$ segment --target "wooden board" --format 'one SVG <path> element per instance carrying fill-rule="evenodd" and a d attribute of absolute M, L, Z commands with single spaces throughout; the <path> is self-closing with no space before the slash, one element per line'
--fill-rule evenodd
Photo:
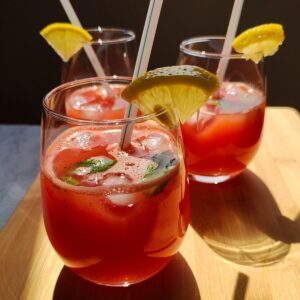
<path fill-rule="evenodd" d="M 191 184 L 192 197 L 191 201 L 192 209 L 191 224 L 180 252 L 169 266 L 158 275 L 143 283 L 126 288 L 113 288 L 97 286 L 80 279 L 66 269 L 49 244 L 43 225 L 40 204 L 39 178 L 36 179 L 1 233 L 0 240 L 0 299 L 45 299 L 172 299 L 213 300 L 224 299 L 236 300 L 240 299 L 285 300 L 300 299 L 300 119 L 297 112 L 289 108 L 268 108 L 262 145 L 255 159 L 246 172 L 232 181 L 218 185 Z"/>

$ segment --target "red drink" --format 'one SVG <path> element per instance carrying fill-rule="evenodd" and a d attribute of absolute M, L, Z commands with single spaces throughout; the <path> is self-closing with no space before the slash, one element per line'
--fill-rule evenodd
<path fill-rule="evenodd" d="M 126 285 L 141 281 L 157 273 L 169 262 L 181 243 L 188 225 L 189 204 L 187 194 L 184 166 L 174 138 L 170 133 L 150 121 L 143 124 L 136 124 L 133 132 L 132 146 L 127 152 L 119 149 L 121 126 L 82 126 L 68 129 L 56 138 L 45 152 L 41 169 L 41 176 L 44 219 L 46 228 L 50 241 L 67 266 L 82 277 L 94 282 L 107 285 Z"/>
<path fill-rule="evenodd" d="M 100 85 L 90 86 L 79 89 L 69 95 L 66 99 L 66 114 L 70 117 L 79 119 L 92 120 L 117 119 L 123 118 L 127 102 L 120 98 L 120 94 L 127 84 L 111 84 L 110 86 L 113 93 L 114 94 L 110 94 L 104 86 Z"/>
<path fill-rule="evenodd" d="M 185 145 L 187 166 L 189 174 L 197 180 L 207 182 L 218 182 L 223 181 L 238 174 L 243 171 L 256 152 L 258 148 L 262 130 L 264 117 L 265 103 L 264 95 L 260 92 L 243 83 L 234 82 L 228 83 L 224 82 L 217 98 L 208 100 L 206 104 L 202 106 L 199 113 L 192 116 L 182 127 L 183 136 Z"/>

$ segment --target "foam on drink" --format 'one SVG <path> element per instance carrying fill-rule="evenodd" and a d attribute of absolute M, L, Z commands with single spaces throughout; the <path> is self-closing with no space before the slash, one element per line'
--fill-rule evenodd
<path fill-rule="evenodd" d="M 155 161 L 157 154 L 167 156 L 167 160 L 179 161 L 175 150 L 174 141 L 170 140 L 170 135 L 160 129 L 156 131 L 155 127 L 138 126 L 138 130 L 134 130 L 131 146 L 125 151 L 121 149 L 118 142 L 120 137 L 121 128 L 107 128 L 107 130 L 98 130 L 98 127 L 87 126 L 79 128 L 72 128 L 63 133 L 52 145 L 49 149 L 46 155 L 46 172 L 55 183 L 66 188 L 70 189 L 103 188 L 123 185 L 125 190 L 130 188 L 137 189 L 143 188 L 147 185 L 153 184 L 160 180 L 164 180 L 172 174 L 176 168 L 175 164 L 171 166 L 152 180 L 144 179 L 149 167 L 155 170 L 159 168 L 159 164 Z M 95 172 L 91 169 L 100 165 L 103 161 L 110 164 L 108 169 Z M 68 176 L 76 181 L 72 181 L 63 179 L 67 176 Z"/>

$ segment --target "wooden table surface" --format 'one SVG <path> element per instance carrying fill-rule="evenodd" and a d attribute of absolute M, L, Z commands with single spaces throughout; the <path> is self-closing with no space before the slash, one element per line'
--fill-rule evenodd
<path fill-rule="evenodd" d="M 166 269 L 151 279 L 128 288 L 115 288 L 96 286 L 73 275 L 61 262 L 49 243 L 43 226 L 40 203 L 39 177 L 35 180 L 2 231 L 0 237 L 0 299 L 28 299 L 33 300 L 64 299 L 144 299 L 227 300 L 252 299 L 267 300 L 292 300 L 300 298 L 300 120 L 298 112 L 290 108 L 268 108 L 262 144 L 256 157 L 247 170 L 241 175 L 229 182 L 217 185 L 191 184 L 192 197 L 191 202 L 192 209 L 191 224 L 180 252 Z"/>

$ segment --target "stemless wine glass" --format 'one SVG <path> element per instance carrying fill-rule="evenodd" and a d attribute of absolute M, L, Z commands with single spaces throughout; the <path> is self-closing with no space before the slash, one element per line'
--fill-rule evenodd
<path fill-rule="evenodd" d="M 94 51 L 103 69 L 106 76 L 132 76 L 136 58 L 137 51 L 135 34 L 133 31 L 121 28 L 108 28 L 99 27 L 86 30 L 91 34 L 93 38 L 90 44 Z M 82 49 L 73 56 L 68 62 L 63 64 L 61 80 L 63 83 L 79 79 L 94 77 L 97 75 L 88 58 L 83 47 Z"/>
<path fill-rule="evenodd" d="M 254 156 L 259 146 L 264 119 L 264 114 L 266 102 L 265 97 L 265 80 L 263 62 L 256 64 L 250 60 L 245 60 L 240 54 L 234 53 L 227 56 L 221 54 L 225 37 L 208 36 L 191 38 L 183 41 L 180 45 L 180 52 L 177 63 L 183 65 L 187 64 L 200 66 L 216 74 L 221 60 L 227 61 L 227 68 L 219 91 L 208 100 L 182 127 L 188 173 L 192 179 L 200 182 L 217 183 L 225 181 L 237 175 L 243 171 Z"/>
<path fill-rule="evenodd" d="M 176 114 L 170 106 L 151 114 L 126 119 L 94 121 L 70 118 L 66 114 L 64 103 L 69 96 L 84 88 L 118 84 L 128 84 L 131 79 L 107 77 L 79 80 L 61 85 L 49 93 L 43 100 L 42 135 L 41 144 L 41 185 L 44 222 L 48 236 L 54 248 L 69 268 L 81 277 L 98 284 L 116 286 L 126 286 L 147 279 L 165 267 L 178 250 L 187 229 L 189 218 L 189 205 L 187 179 L 183 160 L 180 127 L 177 119 L 175 126 L 170 129 L 162 122 L 165 114 Z M 133 132 L 130 146 L 126 149 L 121 149 L 119 145 L 122 128 L 129 124 L 133 124 Z"/>

